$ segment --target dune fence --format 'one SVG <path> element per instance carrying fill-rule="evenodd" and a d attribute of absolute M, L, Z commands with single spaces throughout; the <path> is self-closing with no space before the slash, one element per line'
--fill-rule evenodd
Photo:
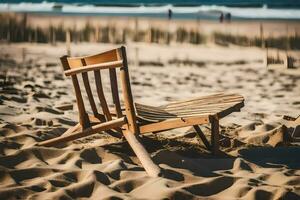
<path fill-rule="evenodd" d="M 281 49 L 291 49 L 296 50 L 300 49 L 300 37 L 296 32 L 285 36 L 275 37 L 269 36 L 264 38 L 260 35 L 252 37 L 248 36 L 219 31 L 215 31 L 209 34 L 198 27 L 198 23 L 191 27 L 187 27 L 179 25 L 171 29 L 170 26 L 164 27 L 160 25 L 151 24 L 146 28 L 142 27 L 140 28 L 136 19 L 133 27 L 131 26 L 119 26 L 115 24 L 96 25 L 86 20 L 81 27 L 73 26 L 68 26 L 63 23 L 53 24 L 49 23 L 42 26 L 35 25 L 28 22 L 28 14 L 20 14 L 2 13 L 0 16 L 0 41 L 10 43 L 22 42 L 43 43 L 49 43 L 54 45 L 58 42 L 66 42 L 69 36 L 69 41 L 74 43 L 83 42 L 93 42 L 106 43 L 125 44 L 129 42 L 140 42 L 166 44 L 177 43 L 204 44 L 212 42 L 219 45 L 226 46 L 231 45 L 265 47 Z"/>

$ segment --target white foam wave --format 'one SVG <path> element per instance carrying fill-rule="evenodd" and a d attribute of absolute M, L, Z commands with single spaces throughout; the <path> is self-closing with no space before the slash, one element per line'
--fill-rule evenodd
<path fill-rule="evenodd" d="M 232 17 L 254 19 L 259 19 L 257 18 L 266 19 L 300 19 L 300 9 L 281 9 L 269 8 L 266 6 L 259 8 L 246 8 L 219 6 L 214 5 L 208 6 L 204 5 L 202 6 L 176 7 L 171 5 L 159 6 L 139 6 L 135 7 L 101 6 L 87 5 L 65 4 L 58 4 L 50 2 L 44 2 L 40 3 L 24 3 L 14 4 L 4 3 L 0 3 L 0 11 L 5 12 L 9 11 L 18 12 L 54 12 L 67 13 L 90 14 L 113 14 L 126 15 L 135 14 L 139 15 L 148 14 L 152 15 L 159 14 L 166 14 L 170 8 L 174 14 L 182 14 L 191 15 L 199 13 L 204 14 L 206 13 L 210 15 L 212 14 L 219 15 L 221 12 L 226 13 L 230 13 Z"/>
<path fill-rule="evenodd" d="M 53 6 L 54 8 L 55 3 L 43 2 L 41 3 L 20 3 L 16 4 L 4 3 L 0 3 L 0 11 L 4 11 L 23 12 L 49 12 L 53 11 Z"/>

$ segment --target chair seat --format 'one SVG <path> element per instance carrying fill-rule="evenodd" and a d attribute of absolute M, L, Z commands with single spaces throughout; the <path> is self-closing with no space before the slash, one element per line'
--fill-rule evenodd
<path fill-rule="evenodd" d="M 225 117 L 227 115 L 233 112 L 238 111 L 244 106 L 244 99 L 241 95 L 235 94 L 228 94 L 220 93 L 192 99 L 183 101 L 179 101 L 156 107 L 135 103 L 136 110 L 138 119 L 143 122 L 158 122 L 174 118 L 176 118 L 202 116 L 218 115 L 219 118 Z"/>

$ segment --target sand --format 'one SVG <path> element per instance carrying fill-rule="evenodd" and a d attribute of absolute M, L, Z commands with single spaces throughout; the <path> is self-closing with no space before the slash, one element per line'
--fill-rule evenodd
<path fill-rule="evenodd" d="M 64 77 L 58 58 L 66 52 L 64 44 L 53 46 L 46 44 L 1 44 L 0 51 L 0 199 L 179 199 L 300 199 L 300 69 L 267 69 L 263 63 L 265 52 L 257 48 L 247 48 L 232 46 L 228 48 L 211 45 L 174 45 L 170 46 L 142 44 L 127 44 L 133 94 L 136 102 L 152 105 L 158 105 L 169 102 L 223 91 L 239 93 L 245 97 L 245 107 L 238 113 L 234 113 L 220 121 L 221 127 L 221 149 L 224 154 L 217 156 L 211 155 L 189 127 L 157 134 L 144 136 L 142 140 L 155 161 L 165 172 L 165 178 L 152 178 L 148 176 L 126 142 L 103 133 L 78 140 L 56 148 L 36 147 L 34 143 L 61 135 L 66 129 L 76 124 L 78 116 L 71 80 Z M 84 55 L 112 48 L 115 45 L 82 43 L 71 46 L 72 55 Z M 200 127 L 209 136 L 210 127 L 206 125 Z M 299 59 L 299 52 L 292 52 Z"/>

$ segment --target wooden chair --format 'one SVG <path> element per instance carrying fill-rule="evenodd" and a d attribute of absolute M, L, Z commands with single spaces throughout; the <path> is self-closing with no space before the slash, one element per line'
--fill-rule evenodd
<path fill-rule="evenodd" d="M 139 159 L 146 171 L 151 176 L 157 176 L 161 175 L 161 170 L 153 161 L 139 140 L 137 135 L 151 132 L 153 133 L 166 130 L 189 126 L 193 126 L 207 148 L 217 153 L 219 149 L 219 119 L 235 111 L 239 111 L 243 106 L 244 100 L 242 96 L 235 94 L 218 94 L 196 98 L 190 100 L 171 103 L 157 107 L 134 103 L 131 90 L 125 47 L 121 47 L 95 55 L 83 57 L 74 57 L 62 56 L 61 60 L 66 76 L 71 76 L 75 91 L 79 114 L 79 123 L 75 126 L 69 129 L 62 135 L 56 138 L 41 142 L 37 145 L 46 146 L 52 146 L 104 131 L 110 131 L 114 130 L 122 134 L 126 139 Z M 108 105 L 102 84 L 100 71 L 105 70 L 109 70 L 112 97 L 114 106 L 114 112 Z M 91 70 L 94 74 L 97 94 L 101 105 L 102 111 L 98 112 L 90 84 L 88 74 Z M 81 73 L 83 82 L 93 115 L 88 115 L 84 103 L 78 78 Z M 211 145 L 208 141 L 198 125 L 211 123 Z M 119 69 L 120 79 L 122 90 L 124 106 L 121 106 L 118 88 L 117 69 Z"/>

